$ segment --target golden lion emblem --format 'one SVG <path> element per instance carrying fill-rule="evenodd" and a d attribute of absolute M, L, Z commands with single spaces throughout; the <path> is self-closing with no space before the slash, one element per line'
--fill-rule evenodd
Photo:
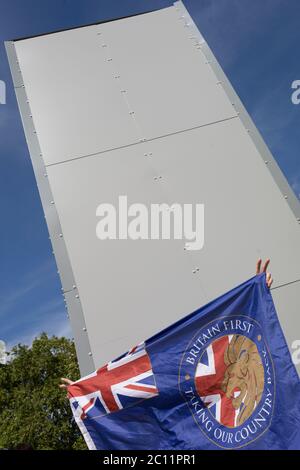
<path fill-rule="evenodd" d="M 236 426 L 243 424 L 249 418 L 261 399 L 264 388 L 264 370 L 260 356 L 257 347 L 253 341 L 246 337 L 241 335 L 233 335 L 231 340 L 224 353 L 224 361 L 227 366 L 222 383 L 222 389 L 225 393 L 227 398 L 231 399 L 234 409 L 239 409 Z M 240 391 L 239 395 L 235 397 L 234 392 Z"/>

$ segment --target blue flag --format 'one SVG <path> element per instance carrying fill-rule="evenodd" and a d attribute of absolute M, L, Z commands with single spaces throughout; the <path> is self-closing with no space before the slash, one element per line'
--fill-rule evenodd
<path fill-rule="evenodd" d="M 122 356 L 68 387 L 68 392 L 73 413 L 90 449 L 121 450 L 167 450 L 230 449 L 300 449 L 300 381 L 292 360 L 277 317 L 271 294 L 266 285 L 265 273 L 249 280 L 169 327 Z"/>

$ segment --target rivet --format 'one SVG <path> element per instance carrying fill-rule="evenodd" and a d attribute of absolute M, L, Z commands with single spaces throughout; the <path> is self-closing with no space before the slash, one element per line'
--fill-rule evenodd
<path fill-rule="evenodd" d="M 86 327 L 85 327 L 83 327 L 83 331 L 85 331 L 86 333 L 87 329 Z"/>
<path fill-rule="evenodd" d="M 79 296 L 78 293 L 77 295 L 76 293 L 75 298 L 77 298 L 78 300 Z"/>
<path fill-rule="evenodd" d="M 44 173 L 44 177 L 47 177 L 47 173 Z"/>
<path fill-rule="evenodd" d="M 73 285 L 72 288 L 75 289 L 76 289 L 76 285 Z"/>
<path fill-rule="evenodd" d="M 265 162 L 265 164 L 268 164 L 269 163 L 266 159 Z"/>
<path fill-rule="evenodd" d="M 191 271 L 193 272 L 194 275 L 196 272 L 196 270 Z"/>
<path fill-rule="evenodd" d="M 136 113 L 134 111 L 130 111 L 129 114 L 132 115 Z"/>
<path fill-rule="evenodd" d="M 157 181 L 158 179 L 158 177 L 154 177 L 154 180 Z"/>
<path fill-rule="evenodd" d="M 102 47 L 107 47 L 107 44 L 102 44 Z"/>
<path fill-rule="evenodd" d="M 61 234 L 60 232 L 59 237 L 62 238 L 63 236 L 62 232 Z"/>
<path fill-rule="evenodd" d="M 151 156 L 152 156 L 152 152 L 149 152 L 148 155 Z"/>
<path fill-rule="evenodd" d="M 115 79 L 119 79 L 120 77 L 120 75 L 118 75 L 114 76 Z"/>
<path fill-rule="evenodd" d="M 107 62 L 112 61 L 112 58 L 108 58 L 107 61 Z"/>
<path fill-rule="evenodd" d="M 126 93 L 127 90 L 121 90 L 121 93 Z"/>
<path fill-rule="evenodd" d="M 247 129 L 247 132 L 250 133 L 250 129 Z"/>
<path fill-rule="evenodd" d="M 50 204 L 53 205 L 54 203 L 54 201 L 51 201 Z"/>
<path fill-rule="evenodd" d="M 138 140 L 141 142 L 145 142 L 148 140 L 146 138 L 142 138 Z"/>
<path fill-rule="evenodd" d="M 286 195 L 283 197 L 286 199 L 288 199 L 288 196 Z"/>
<path fill-rule="evenodd" d="M 92 356 L 92 352 L 89 352 L 88 355 L 91 356 Z"/>
<path fill-rule="evenodd" d="M 146 153 L 144 153 L 144 156 L 148 156 L 148 154 Z"/>
<path fill-rule="evenodd" d="M 35 129 L 33 132 L 35 135 L 37 133 Z"/>

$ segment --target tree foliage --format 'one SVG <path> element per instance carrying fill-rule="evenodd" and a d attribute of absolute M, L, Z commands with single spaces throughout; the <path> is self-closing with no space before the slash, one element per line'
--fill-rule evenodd
<path fill-rule="evenodd" d="M 69 403 L 66 397 L 66 393 L 58 387 L 61 377 L 69 377 L 75 380 L 80 376 L 73 342 L 65 338 L 48 337 L 44 332 L 40 337 L 36 338 L 30 348 L 20 344 L 13 348 L 8 363 L 0 366 L 0 448 L 16 448 L 23 445 L 29 446 L 36 450 L 51 449 L 71 450 L 87 448 L 72 415 Z"/>

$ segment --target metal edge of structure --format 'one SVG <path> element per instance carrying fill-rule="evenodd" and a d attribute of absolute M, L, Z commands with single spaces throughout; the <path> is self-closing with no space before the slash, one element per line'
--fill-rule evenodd
<path fill-rule="evenodd" d="M 93 371 L 95 367 L 92 355 L 82 308 L 71 265 L 65 242 L 63 238 L 59 217 L 57 212 L 48 180 L 47 173 L 40 147 L 38 138 L 35 129 L 29 102 L 27 96 L 20 69 L 14 43 L 13 41 L 6 41 L 5 45 L 12 77 L 23 125 L 25 135 L 41 200 L 57 266 L 61 281 L 63 294 L 68 310 L 73 334 L 75 338 L 75 343 L 78 347 L 77 355 L 79 363 L 81 374 L 85 375 Z"/>
<path fill-rule="evenodd" d="M 46 33 L 42 33 L 34 35 L 11 39 L 12 42 L 16 42 L 24 40 L 31 39 L 35 38 L 49 35 L 77 29 L 93 26 L 101 25 L 106 23 L 110 23 L 116 21 L 130 18 L 150 13 L 164 9 L 170 7 L 163 7 L 165 8 L 161 8 L 149 10 L 134 14 L 121 17 L 107 19 L 85 24 L 83 25 L 66 28 L 50 31 Z"/>
<path fill-rule="evenodd" d="M 179 19 L 182 19 L 189 33 L 189 38 L 195 40 L 195 46 L 199 51 L 203 53 L 208 63 L 211 67 L 218 80 L 218 84 L 222 87 L 228 98 L 235 108 L 240 119 L 252 140 L 257 150 L 267 167 L 270 173 L 297 220 L 300 224 L 300 202 L 293 191 L 284 175 L 254 123 L 221 67 L 217 60 L 192 18 L 181 0 L 174 2 L 174 6 L 179 15 Z"/>

